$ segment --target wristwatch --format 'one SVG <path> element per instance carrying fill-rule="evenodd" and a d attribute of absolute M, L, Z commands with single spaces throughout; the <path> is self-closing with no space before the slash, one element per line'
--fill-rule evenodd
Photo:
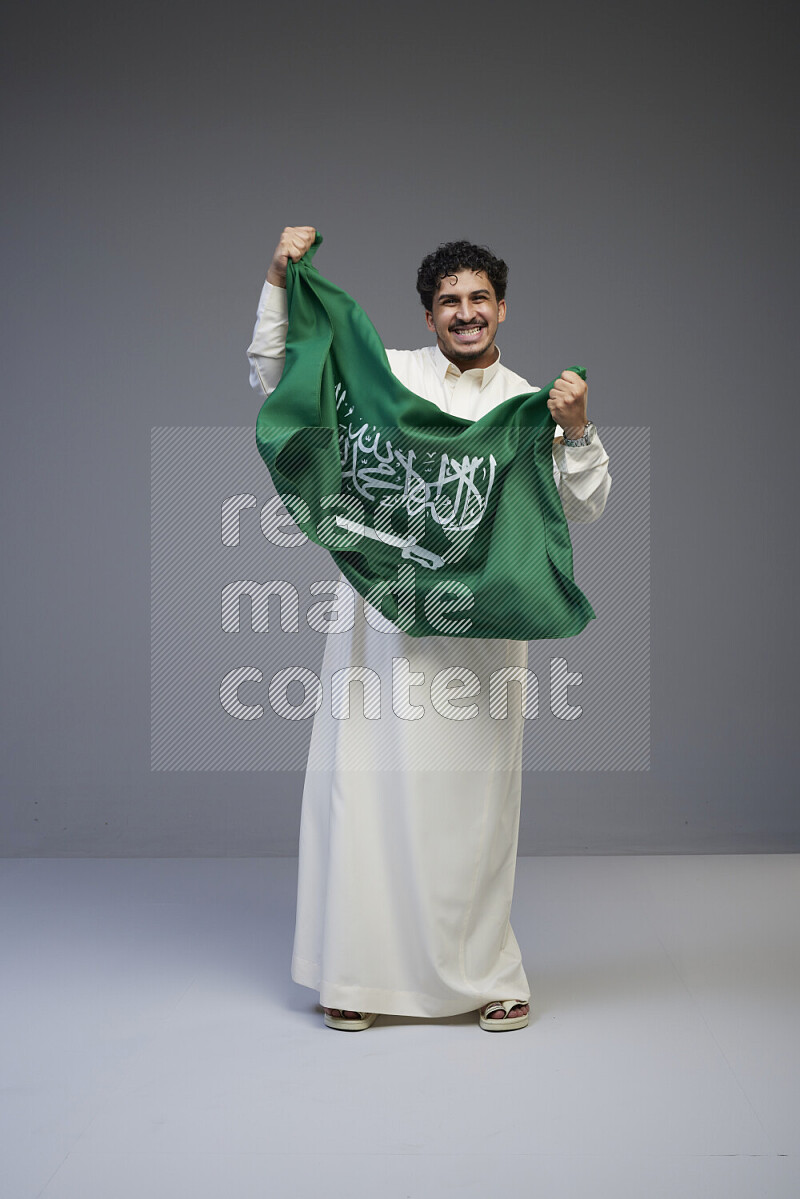
<path fill-rule="evenodd" d="M 586 422 L 584 429 L 584 433 L 582 437 L 577 439 L 571 439 L 564 436 L 563 441 L 564 445 L 571 447 L 589 446 L 596 433 L 596 426 L 591 422 Z"/>

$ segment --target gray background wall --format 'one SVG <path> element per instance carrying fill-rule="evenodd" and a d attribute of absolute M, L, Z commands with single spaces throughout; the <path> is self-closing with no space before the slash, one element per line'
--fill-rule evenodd
<path fill-rule="evenodd" d="M 4 628 L 2 851 L 8 855 L 203 855 L 295 852 L 302 774 L 256 771 L 150 772 L 149 747 L 149 447 L 151 426 L 252 426 L 259 404 L 248 385 L 245 355 L 264 269 L 284 223 L 314 223 L 326 237 L 317 265 L 359 299 L 390 346 L 427 341 L 413 285 L 418 259 L 438 242 L 459 235 L 486 242 L 512 263 L 508 318 L 501 341 L 505 361 L 536 380 L 579 352 L 591 371 L 590 412 L 600 427 L 650 426 L 652 457 L 652 765 L 649 772 L 545 772 L 526 775 L 520 850 L 537 853 L 796 850 L 800 845 L 796 780 L 796 324 L 797 310 L 795 13 L 788 7 L 475 4 L 454 5 L 150 6 L 35 5 L 12 11 L 3 42 L 6 292 L 3 320 Z"/>

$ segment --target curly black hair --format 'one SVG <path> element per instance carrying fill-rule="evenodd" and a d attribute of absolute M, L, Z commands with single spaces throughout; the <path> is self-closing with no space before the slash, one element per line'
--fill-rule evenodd
<path fill-rule="evenodd" d="M 418 270 L 416 287 L 425 310 L 432 311 L 434 295 L 442 279 L 463 270 L 484 271 L 494 289 L 498 301 L 504 299 L 507 284 L 508 266 L 503 260 L 496 258 L 488 248 L 479 246 L 465 240 L 443 243 L 424 258 Z"/>

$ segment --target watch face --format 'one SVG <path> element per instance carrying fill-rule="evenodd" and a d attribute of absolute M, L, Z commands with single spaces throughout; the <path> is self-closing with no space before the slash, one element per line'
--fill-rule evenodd
<path fill-rule="evenodd" d="M 577 439 L 570 439 L 564 438 L 565 444 L 575 446 L 587 445 L 590 444 L 596 431 L 595 425 L 591 422 L 587 422 L 584 428 L 584 433 L 582 437 Z"/>

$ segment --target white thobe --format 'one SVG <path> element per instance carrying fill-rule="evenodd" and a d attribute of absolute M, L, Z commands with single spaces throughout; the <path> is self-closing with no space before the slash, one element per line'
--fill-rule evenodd
<path fill-rule="evenodd" d="M 314 718 L 301 814 L 296 925 L 292 961 L 292 979 L 319 992 L 323 1007 L 438 1018 L 472 1010 L 498 999 L 530 1000 L 530 989 L 510 921 L 520 812 L 524 687 L 509 686 L 505 717 L 488 708 L 492 673 L 510 667 L 525 671 L 528 642 L 494 639 L 408 636 L 368 606 L 370 623 L 343 603 L 327 635 L 321 678 L 324 700 Z M 391 369 L 406 387 L 452 414 L 475 421 L 506 399 L 536 388 L 500 363 L 461 372 L 435 345 L 412 351 L 386 350 Z M 587 523 L 601 516 L 611 483 L 607 455 L 597 435 L 588 447 L 567 447 L 553 440 L 554 475 L 567 519 Z M 285 290 L 264 284 L 249 355 L 251 385 L 266 396 L 275 388 L 282 374 L 287 324 Z M 334 706 L 331 675 L 345 668 L 362 668 L 377 675 L 377 694 L 367 698 L 368 683 L 351 687 L 349 716 Z M 461 695 L 442 673 L 460 669 Z"/>

